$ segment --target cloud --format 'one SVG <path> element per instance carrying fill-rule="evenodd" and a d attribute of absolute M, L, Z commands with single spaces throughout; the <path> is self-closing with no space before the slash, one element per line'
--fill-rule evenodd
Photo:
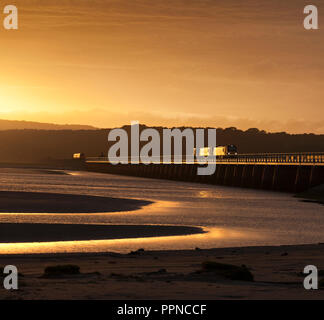
<path fill-rule="evenodd" d="M 2 101 L 3 108 L 18 110 L 8 116 L 28 120 L 83 123 L 105 126 L 121 125 L 137 119 L 148 124 L 165 125 L 236 126 L 240 128 L 257 127 L 268 130 L 299 132 L 323 132 L 324 115 L 322 110 L 323 106 L 324 53 L 323 30 L 309 33 L 302 28 L 304 0 L 285 1 L 279 0 L 204 0 L 117 0 L 16 0 L 20 15 L 20 29 L 16 34 L 2 33 L 2 46 L 7 49 L 0 52 L 2 67 L 0 78 L 0 88 L 6 89 L 7 100 Z M 44 111 L 31 113 L 27 110 Z"/>

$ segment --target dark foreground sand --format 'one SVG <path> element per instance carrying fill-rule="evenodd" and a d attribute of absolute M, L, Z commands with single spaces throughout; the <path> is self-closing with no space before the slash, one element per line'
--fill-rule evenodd
<path fill-rule="evenodd" d="M 131 211 L 139 209 L 144 206 L 150 204 L 153 202 L 142 200 L 117 198 L 93 196 L 68 194 L 43 193 L 37 192 L 22 192 L 0 191 L 0 212 L 9 213 L 93 213 L 110 212 Z"/>
<path fill-rule="evenodd" d="M 151 252 L 141 252 L 123 255 L 111 253 L 101 254 L 72 254 L 0 256 L 0 266 L 11 264 L 16 265 L 22 274 L 19 279 L 20 290 L 9 292 L 2 288 L 0 278 L 0 299 L 203 299 L 324 299 L 324 290 L 306 291 L 303 287 L 303 277 L 299 274 L 306 265 L 313 264 L 320 269 L 324 269 L 324 244 L 313 245 L 266 247 L 234 248 L 203 250 Z M 196 271 L 201 269 L 201 263 L 208 260 L 239 265 L 245 264 L 251 271 L 254 276 L 254 282 L 234 281 L 210 274 L 197 274 Z M 42 277 L 45 266 L 54 266 L 60 264 L 74 264 L 81 267 L 81 275 L 60 276 L 53 278 L 46 278 Z"/>
<path fill-rule="evenodd" d="M 195 227 L 177 226 L 140 225 L 84 225 L 62 224 L 33 224 L 21 223 L 17 224 L 9 223 L 0 223 L 0 243 L 36 242 L 64 241 L 83 240 L 123 239 L 130 238 L 156 237 L 167 236 L 186 235 L 200 233 L 204 232 L 202 228 Z"/>

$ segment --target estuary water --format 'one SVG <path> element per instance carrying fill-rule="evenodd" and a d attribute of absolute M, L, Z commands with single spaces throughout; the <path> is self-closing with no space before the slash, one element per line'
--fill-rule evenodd
<path fill-rule="evenodd" d="M 0 213 L 0 223 L 57 223 L 72 224 L 155 225 L 198 226 L 203 227 L 206 233 L 194 235 L 129 239 L 28 243 L 0 244 L 0 253 L 99 252 L 113 251 L 118 252 L 127 252 L 140 248 L 156 250 L 206 248 L 316 243 L 324 242 L 324 206 L 318 204 L 302 202 L 289 194 L 219 186 L 131 177 L 85 172 L 76 172 L 72 171 L 56 172 L 32 169 L 0 168 L 0 191 L 15 191 L 63 193 L 149 200 L 154 203 L 136 211 L 107 213 L 60 214 Z"/>

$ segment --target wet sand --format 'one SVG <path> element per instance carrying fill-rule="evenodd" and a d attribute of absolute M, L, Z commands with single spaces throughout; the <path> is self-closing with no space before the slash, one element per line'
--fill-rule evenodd
<path fill-rule="evenodd" d="M 94 240 L 137 238 L 186 235 L 198 233 L 204 233 L 203 229 L 195 227 L 177 226 L 141 225 L 95 225 L 73 224 L 52 224 L 30 223 L 0 223 L 0 243 L 41 242 L 59 241 Z M 128 211 L 137 210 L 143 206 L 151 204 L 153 202 L 141 200 L 116 198 L 67 194 L 42 193 L 34 192 L 22 192 L 0 191 L 0 212 L 11 213 L 86 213 Z"/>
<path fill-rule="evenodd" d="M 199 299 L 203 300 L 224 299 L 324 299 L 324 290 L 308 291 L 304 289 L 301 273 L 306 265 L 315 265 L 320 270 L 324 270 L 324 244 L 270 247 L 223 248 L 203 250 L 199 249 L 183 251 L 145 251 L 141 250 L 127 254 L 112 253 L 9 255 L 0 255 L 0 268 L 6 265 L 16 265 L 20 273 L 18 291 L 8 291 L 3 288 L 0 274 L 0 299 L 179 299 Z M 92 225 L 8 224 L 0 224 L 0 242 L 49 241 L 98 239 L 116 239 L 120 238 L 186 234 L 191 233 L 202 232 L 201 228 L 168 226 Z M 83 208 L 84 212 L 134 210 L 151 202 L 136 200 L 39 193 L 0 192 L 0 212 L 62 212 L 79 213 Z M 211 261 L 239 266 L 246 265 L 255 278 L 253 282 L 233 280 L 208 272 L 199 272 L 204 261 Z M 82 274 L 72 275 L 63 275 L 52 278 L 42 277 L 47 266 L 63 265 L 72 264 L 80 267 Z"/>
<path fill-rule="evenodd" d="M 312 245 L 265 247 L 231 248 L 203 250 L 179 251 L 141 251 L 129 254 L 106 253 L 96 254 L 68 254 L 24 255 L 0 256 L 0 266 L 14 264 L 22 275 L 19 279 L 19 291 L 6 291 L 0 285 L 0 299 L 153 299 L 199 299 L 203 300 L 224 299 L 324 299 L 324 289 L 308 291 L 303 288 L 303 278 L 300 274 L 306 265 L 312 264 L 324 270 L 323 244 Z M 239 266 L 245 264 L 254 276 L 254 281 L 250 282 L 226 279 L 211 273 L 197 273 L 200 269 L 203 261 L 213 261 L 232 264 Z M 58 265 L 70 264 L 79 265 L 82 274 L 49 278 L 43 277 L 45 267 Z"/>
<path fill-rule="evenodd" d="M 198 233 L 204 233 L 203 229 L 195 227 L 177 226 L 141 225 L 95 225 L 73 224 L 52 224 L 30 223 L 0 223 L 0 243 L 41 242 L 59 241 L 94 240 L 118 239 L 152 237 L 186 235 Z M 0 191 L 0 212 L 11 213 L 85 213 L 129 211 L 137 210 L 143 206 L 151 204 L 153 202 L 141 200 L 104 197 L 67 194 L 41 193 L 35 192 L 22 192 Z"/>
<path fill-rule="evenodd" d="M 195 234 L 204 232 L 203 229 L 197 227 L 175 226 L 140 225 L 89 225 L 57 224 L 34 224 L 20 223 L 16 224 L 10 223 L 0 223 L 0 243 L 38 242 L 63 241 L 116 239 L 137 238 L 151 237 L 172 236 Z"/>
<path fill-rule="evenodd" d="M 5 213 L 85 213 L 93 213 L 112 212 L 131 211 L 139 209 L 146 205 L 153 204 L 150 201 L 131 199 L 105 197 L 69 194 L 42 193 L 40 192 L 22 192 L 0 191 L 0 212 Z"/>

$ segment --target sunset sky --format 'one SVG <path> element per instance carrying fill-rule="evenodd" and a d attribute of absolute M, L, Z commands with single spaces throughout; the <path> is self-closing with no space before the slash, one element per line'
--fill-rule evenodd
<path fill-rule="evenodd" d="M 6 31 L 0 25 L 0 118 L 60 123 L 87 124 L 102 127 L 111 127 L 128 124 L 134 119 L 149 125 L 186 125 L 223 127 L 234 126 L 244 129 L 252 127 L 273 131 L 306 132 L 324 133 L 324 32 L 321 28 L 321 19 L 324 15 L 324 2 L 296 0 L 120 0 L 17 0 L 16 4 L 19 11 L 19 31 Z M 318 4 L 320 29 L 316 31 L 307 31 L 303 28 L 304 6 L 311 3 Z M 1 12 L 4 5 L 1 1 Z"/>

